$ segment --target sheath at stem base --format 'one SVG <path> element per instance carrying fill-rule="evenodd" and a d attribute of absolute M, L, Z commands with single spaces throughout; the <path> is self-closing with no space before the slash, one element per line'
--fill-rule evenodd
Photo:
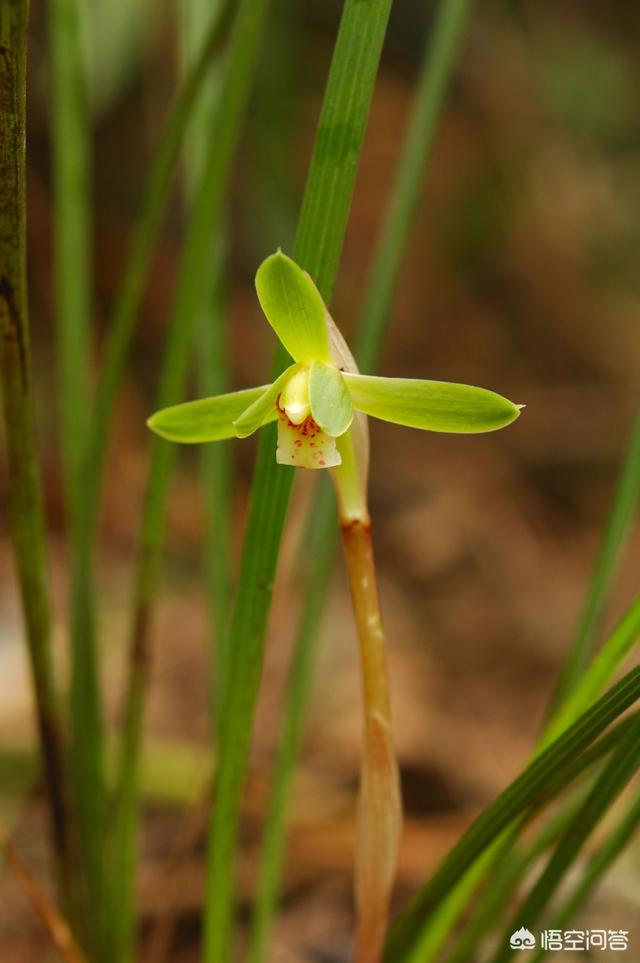
<path fill-rule="evenodd" d="M 343 523 L 342 531 L 350 585 L 359 639 L 363 682 L 365 731 L 358 813 L 356 864 L 356 899 L 358 918 L 355 957 L 355 963 L 380 963 L 388 919 L 389 905 L 396 870 L 402 822 L 399 774 L 391 733 L 389 692 L 384 635 L 381 622 L 369 523 L 368 519 Z"/>

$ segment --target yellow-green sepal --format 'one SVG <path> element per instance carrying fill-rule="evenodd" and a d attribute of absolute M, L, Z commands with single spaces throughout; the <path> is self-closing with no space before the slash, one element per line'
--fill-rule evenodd
<path fill-rule="evenodd" d="M 170 441 L 184 443 L 201 443 L 227 439 L 236 436 L 234 420 L 268 390 L 269 386 L 261 386 L 176 405 L 160 410 L 148 418 L 147 425 L 152 431 Z"/>
<path fill-rule="evenodd" d="M 279 251 L 263 261 L 256 274 L 256 290 L 263 312 L 283 345 L 294 360 L 300 362 L 322 361 L 330 363 L 331 359 L 326 322 L 326 308 L 323 300 L 311 278 L 290 258 Z"/>
<path fill-rule="evenodd" d="M 343 377 L 350 392 L 354 407 L 370 416 L 401 425 L 432 431 L 458 433 L 476 433 L 489 432 L 505 427 L 517 419 L 523 406 L 517 405 L 495 392 L 481 388 L 462 384 L 412 379 L 375 377 L 344 372 Z"/>
<path fill-rule="evenodd" d="M 315 362 L 310 365 L 308 388 L 310 406 L 313 419 L 329 436 L 338 437 L 345 433 L 353 421 L 353 407 L 351 397 L 342 375 L 335 367 L 319 362 Z"/>

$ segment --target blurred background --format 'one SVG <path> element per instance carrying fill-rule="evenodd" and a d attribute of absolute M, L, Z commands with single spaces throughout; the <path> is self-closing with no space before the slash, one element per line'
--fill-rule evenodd
<path fill-rule="evenodd" d="M 378 373 L 470 382 L 494 389 L 528 406 L 517 424 L 492 436 L 447 438 L 371 422 L 371 505 L 393 684 L 395 725 L 407 812 L 397 903 L 415 890 L 477 812 L 515 776 L 527 758 L 577 621 L 638 397 L 640 344 L 640 7 L 628 0 L 561 2 L 487 0 L 475 7 L 415 219 Z M 205 795 L 209 777 L 207 685 L 207 609 L 202 572 L 202 478 L 198 456 L 185 451 L 173 487 L 162 600 L 155 619 L 153 676 L 145 761 L 145 827 L 139 904 L 145 929 L 172 912 L 177 924 L 171 960 L 196 960 L 204 866 L 205 820 L 196 804 L 187 820 L 189 843 L 176 861 L 176 840 L 185 833 L 185 808 Z M 275 344 L 253 292 L 257 264 L 279 245 L 290 249 L 340 7 L 334 0 L 280 1 L 270 30 L 228 201 L 225 286 L 234 387 L 265 382 Z M 282 911 L 273 940 L 273 963 L 338 960 L 352 924 L 351 885 L 354 804 L 362 728 L 356 643 L 341 558 L 337 560 L 318 645 L 312 700 L 293 802 Z M 176 11 L 170 3 L 98 1 L 87 20 L 87 57 L 95 134 L 96 363 L 149 159 L 176 86 Z M 177 189 L 154 259 L 129 369 L 113 427 L 104 500 L 100 561 L 102 658 L 110 719 L 119 724 L 131 574 L 150 440 L 144 422 L 151 412 L 184 231 L 183 201 Z M 44 2 L 33 0 L 29 148 L 29 246 L 33 348 L 57 613 L 62 627 L 68 577 L 53 363 L 51 205 Z M 375 97 L 333 307 L 334 318 L 348 337 L 359 313 L 374 241 L 385 205 L 435 4 L 396 0 Z M 34 771 L 31 697 L 8 537 L 0 549 L 0 810 L 14 828 L 21 851 L 39 878 L 48 875 L 43 812 Z M 241 876 L 243 898 L 249 906 L 298 603 L 298 556 L 315 479 L 308 473 L 297 482 L 276 589 L 245 811 Z M 639 929 L 640 849 L 629 848 L 576 926 Z M 0 877 L 0 959 L 5 963 L 45 960 L 48 945 L 10 874 Z M 234 446 L 234 549 L 240 550 L 255 448 L 252 439 Z M 637 589 L 640 531 L 632 534 L 608 619 L 615 622 Z M 62 671 L 67 658 L 63 629 L 56 634 Z M 0 496 L 6 500 L 6 470 L 1 469 Z"/>

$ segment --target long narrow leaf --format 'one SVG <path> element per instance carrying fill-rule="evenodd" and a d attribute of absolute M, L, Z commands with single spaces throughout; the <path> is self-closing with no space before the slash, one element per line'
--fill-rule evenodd
<path fill-rule="evenodd" d="M 543 825 L 539 833 L 529 845 L 522 851 L 514 847 L 505 858 L 497 862 L 491 881 L 491 888 L 488 896 L 483 902 L 481 910 L 466 928 L 462 937 L 456 944 L 454 949 L 446 958 L 446 963 L 467 963 L 479 946 L 485 929 L 499 919 L 504 906 L 517 890 L 517 886 L 525 874 L 557 839 L 568 823 L 574 819 L 578 806 L 583 800 L 584 793 L 579 793 L 578 802 L 572 798 L 570 803 L 553 814 Z M 418 956 L 423 951 L 422 960 L 433 959 L 432 948 L 425 940 L 414 955 Z M 460 909 L 457 905 L 449 921 L 445 932 L 449 932 L 459 915 Z M 438 948 L 442 945 L 443 940 L 438 938 L 437 944 Z M 424 934 L 432 934 L 431 926 Z"/>
<path fill-rule="evenodd" d="M 82 53 L 83 5 L 77 0 L 52 0 L 48 6 L 51 95 L 51 129 L 53 184 L 53 214 L 56 338 L 58 353 L 58 392 L 61 407 L 60 435 L 70 529 L 75 527 L 81 483 L 81 471 L 89 395 L 88 376 L 90 361 L 92 266 L 90 173 L 91 155 L 86 76 Z"/>
<path fill-rule="evenodd" d="M 506 929 L 501 946 L 494 958 L 494 963 L 506 963 L 513 955 L 508 936 L 523 924 L 529 928 L 537 922 L 587 839 L 600 820 L 637 771 L 640 764 L 640 718 L 636 717 L 635 721 L 604 769 L 575 818 L 564 831 L 547 865 Z"/>
<path fill-rule="evenodd" d="M 73 563 L 72 580 L 71 633 L 74 646 L 82 645 L 89 649 L 95 649 L 95 626 L 93 572 L 93 552 L 109 424 L 133 335 L 147 271 L 170 192 L 171 179 L 185 130 L 207 72 L 212 52 L 218 44 L 225 25 L 224 11 L 215 16 L 197 61 L 190 72 L 172 109 L 151 165 L 124 272 L 109 322 L 104 364 L 98 384 L 88 429 L 87 443 L 83 466 L 82 501 L 78 511 L 78 528 Z"/>
<path fill-rule="evenodd" d="M 587 901 L 606 873 L 634 836 L 640 824 L 640 795 L 632 801 L 626 814 L 593 856 L 584 870 L 570 895 L 555 914 L 549 926 L 550 929 L 564 929 L 571 921 L 576 913 Z M 537 963 L 545 957 L 545 950 L 539 950 L 530 963 Z"/>
<path fill-rule="evenodd" d="M 495 923 L 499 910 L 508 899 L 529 864 L 526 853 L 536 849 L 537 842 L 526 852 L 520 853 L 517 845 L 519 837 L 529 821 L 531 813 L 527 812 L 506 830 L 499 834 L 470 867 L 430 915 L 404 963 L 430 963 L 440 959 L 440 952 L 458 919 L 469 906 L 474 894 L 485 877 L 490 876 L 490 880 L 477 907 L 447 963 L 467 963 L 470 953 L 477 948 L 484 929 Z M 551 800 L 567 785 L 603 758 L 625 737 L 630 725 L 635 723 L 635 717 L 623 719 L 560 771 L 551 775 L 539 799 L 540 806 Z M 539 835 L 540 839 L 545 839 L 549 826 L 543 825 Z M 553 815 L 548 824 L 555 823 Z"/>
<path fill-rule="evenodd" d="M 225 17 L 219 16 L 214 19 L 200 54 L 172 109 L 151 165 L 123 276 L 109 322 L 104 364 L 98 384 L 88 427 L 82 469 L 82 483 L 78 490 L 77 520 L 72 568 L 71 625 L 72 649 L 81 653 L 90 666 L 95 664 L 95 631 L 93 553 L 109 423 L 127 358 L 147 271 L 170 191 L 171 178 L 185 129 L 207 71 L 212 51 L 219 41 L 225 25 Z M 101 766 L 99 753 L 91 749 L 85 726 L 75 726 L 77 740 L 88 747 L 87 774 Z M 90 786 L 98 787 L 103 780 L 99 770 L 92 781 L 87 777 L 87 808 L 100 803 L 98 793 L 90 791 Z M 77 678 L 78 701 L 91 698 L 90 686 L 83 688 Z M 95 687 L 95 670 L 88 675 Z M 86 771 L 79 764 L 76 769 Z"/>
<path fill-rule="evenodd" d="M 562 773 L 569 762 L 586 747 L 616 718 L 640 697 L 640 666 L 630 672 L 592 706 L 566 731 L 529 764 L 523 773 L 482 813 L 449 854 L 431 880 L 422 888 L 392 927 L 385 954 L 385 963 L 400 963 L 409 953 L 419 938 L 426 921 L 457 879 L 509 824 L 535 805 L 550 778 Z"/>
<path fill-rule="evenodd" d="M 575 686 L 586 663 L 609 597 L 611 589 L 640 497 L 640 412 L 636 417 L 622 467 L 620 471 L 597 557 L 576 632 L 562 670 L 550 708 L 551 715 Z"/>
<path fill-rule="evenodd" d="M 93 578 L 93 551 L 107 442 L 107 432 L 131 343 L 147 271 L 170 191 L 171 178 L 185 130 L 207 72 L 212 52 L 219 41 L 225 25 L 226 4 L 222 12 L 215 16 L 199 57 L 189 74 L 173 107 L 152 162 L 122 279 L 111 315 L 104 363 L 97 389 L 89 425 L 81 490 L 82 500 L 78 513 L 78 529 L 73 562 L 72 581 L 71 633 L 74 646 L 84 645 L 89 649 L 95 649 L 95 624 Z"/>
<path fill-rule="evenodd" d="M 0 209 L 3 217 L 0 233 L 0 381 L 9 482 L 8 513 L 32 675 L 39 740 L 44 764 L 55 864 L 61 896 L 68 909 L 76 915 L 73 893 L 74 867 L 60 710 L 53 672 L 50 596 L 49 592 L 43 495 L 35 434 L 26 267 L 26 214 L 25 153 L 28 2 L 0 3 Z"/>
<path fill-rule="evenodd" d="M 520 831 L 526 820 L 498 839 L 472 867 L 463 880 L 437 910 L 425 931 L 423 940 L 418 946 L 423 949 L 422 963 L 437 958 L 426 951 L 426 946 L 436 951 L 444 941 L 443 933 L 438 940 L 433 931 L 438 929 L 438 917 L 452 904 L 456 909 L 448 915 L 451 925 L 468 904 L 481 879 L 490 873 L 491 877 L 481 900 L 446 963 L 466 963 L 472 953 L 479 945 L 483 935 L 500 917 L 500 913 L 513 895 L 519 883 L 534 857 L 534 853 L 540 852 L 540 842 L 546 838 L 550 826 L 564 818 L 568 821 L 575 815 L 576 802 L 573 798 L 542 826 L 536 839 L 519 854 L 517 843 Z M 567 778 L 573 779 L 608 755 L 628 733 L 630 726 L 635 725 L 637 713 L 625 717 L 570 764 L 574 771 L 555 774 L 546 787 L 546 796 L 551 799 L 560 791 Z"/>
<path fill-rule="evenodd" d="M 566 726 L 568 722 L 576 718 L 603 690 L 613 677 L 640 637 L 640 597 L 638 597 L 625 614 L 582 676 L 576 683 L 546 727 L 538 744 L 538 750 L 549 744 Z"/>
<path fill-rule="evenodd" d="M 176 295 L 169 327 L 156 407 L 161 408 L 179 402 L 183 390 L 189 353 L 201 308 L 200 280 L 207 269 L 207 263 L 221 214 L 234 154 L 243 121 L 256 66 L 264 24 L 269 10 L 270 0 L 242 0 L 237 13 L 226 58 L 219 100 L 210 134 L 207 166 L 198 189 L 184 249 Z M 171 473 L 175 459 L 175 448 L 156 437 L 152 442 L 149 475 L 143 510 L 138 563 L 136 571 L 131 630 L 129 675 L 127 685 L 114 857 L 112 872 L 119 909 L 112 920 L 117 959 L 130 958 L 133 919 L 132 904 L 135 857 L 135 833 L 137 810 L 137 776 L 142 724 L 149 669 L 149 633 L 151 612 L 159 578 L 163 543 L 165 510 Z"/>
<path fill-rule="evenodd" d="M 218 714 L 226 670 L 227 658 L 225 649 L 232 593 L 232 467 L 229 445 L 205 445 L 200 450 L 205 492 L 205 515 L 203 554 L 210 622 L 210 667 L 209 688 L 212 719 Z M 225 326 L 226 314 L 224 272 L 227 260 L 222 228 L 218 238 L 213 239 L 210 271 L 203 280 L 201 316 L 199 324 L 199 360 L 197 372 L 200 395 L 206 397 L 222 394 L 230 390 L 229 369 L 229 346 Z M 222 70 L 220 64 L 209 75 L 192 122 L 187 143 L 186 170 L 187 193 L 191 203 L 206 166 L 208 137 L 220 92 Z M 182 32 L 183 61 L 189 65 L 199 50 L 212 13 L 211 0 L 189 0 L 183 4 Z"/>
<path fill-rule="evenodd" d="M 545 748 L 586 710 L 612 678 L 640 634 L 640 602 L 636 602 L 631 607 L 607 640 L 596 658 L 557 713 L 546 726 L 535 748 L 536 755 Z M 495 865 L 516 846 L 521 827 L 516 825 L 483 854 L 475 866 L 471 866 L 461 878 L 431 919 L 425 925 L 425 932 L 421 939 L 428 942 L 435 952 L 446 936 L 445 927 L 439 925 L 438 917 L 451 921 L 460 915 L 481 882 Z M 489 924 L 494 921 L 485 909 L 494 899 L 491 882 L 485 890 L 477 914 Z M 422 960 L 427 963 L 436 957 L 423 952 Z M 440 931 L 440 943 L 435 937 L 436 931 Z"/>
<path fill-rule="evenodd" d="M 91 152 L 85 69 L 82 59 L 82 5 L 76 0 L 53 0 L 49 7 L 49 47 L 52 103 L 51 116 L 55 298 L 58 392 L 60 403 L 60 434 L 68 528 L 73 559 L 80 533 L 83 492 L 83 460 L 90 397 L 89 386 L 93 269 L 92 265 L 90 175 Z M 79 849 L 85 884 L 84 924 L 90 928 L 94 949 L 99 945 L 103 905 L 105 806 L 104 781 L 104 728 L 98 664 L 94 646 L 71 630 L 70 731 L 70 768 L 78 826 Z"/>

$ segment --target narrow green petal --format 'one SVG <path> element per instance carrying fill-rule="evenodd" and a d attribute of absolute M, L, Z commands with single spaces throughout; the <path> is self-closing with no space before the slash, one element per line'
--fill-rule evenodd
<path fill-rule="evenodd" d="M 354 407 L 368 415 L 391 422 L 412 427 L 440 432 L 473 433 L 487 432 L 502 428 L 514 421 L 520 414 L 520 406 L 489 390 L 462 384 L 399 378 L 386 378 L 344 373 L 343 377 L 350 391 Z"/>
<path fill-rule="evenodd" d="M 353 417 L 353 407 L 350 395 L 341 373 L 335 368 L 319 362 L 315 362 L 311 365 L 309 377 L 309 398 L 313 419 L 327 434 L 336 437 L 341 435 L 350 427 Z"/>
<path fill-rule="evenodd" d="M 276 402 L 286 383 L 296 372 L 304 368 L 302 364 L 296 363 L 285 370 L 258 398 L 237 416 L 233 424 L 233 430 L 238 437 L 243 438 L 248 436 L 264 425 L 276 419 L 278 414 Z"/>
<path fill-rule="evenodd" d="M 150 417 L 147 422 L 148 427 L 157 434 L 171 441 L 186 443 L 197 443 L 214 441 L 235 437 L 234 419 L 268 390 L 269 386 L 261 386 L 173 406 L 159 411 Z"/>
<path fill-rule="evenodd" d="M 290 258 L 279 251 L 261 263 L 256 275 L 256 289 L 260 303 L 266 317 L 283 345 L 295 361 L 306 362 L 317 360 L 331 362 L 326 323 L 326 306 L 312 279 Z"/>

